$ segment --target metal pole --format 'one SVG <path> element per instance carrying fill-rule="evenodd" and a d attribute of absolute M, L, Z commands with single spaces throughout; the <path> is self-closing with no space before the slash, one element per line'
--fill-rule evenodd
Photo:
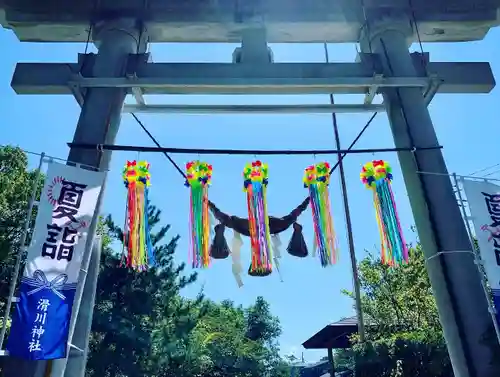
<path fill-rule="evenodd" d="M 349 204 L 346 186 L 346 182 L 342 156 L 339 153 L 338 158 L 338 163 L 339 171 L 345 215 L 349 249 L 351 264 L 355 297 L 355 303 L 358 326 L 358 332 L 361 342 L 365 342 L 365 331 L 362 308 L 360 287 L 355 250 Z M 336 114 L 332 113 L 333 126 L 335 138 L 336 148 L 340 150 L 341 146 Z M 326 59 L 326 63 L 329 63 L 329 56 L 326 42 L 324 45 Z M 333 93 L 329 95 L 331 105 L 334 105 L 334 100 Z"/>
<path fill-rule="evenodd" d="M 82 143 L 68 143 L 68 146 L 75 149 L 113 151 L 127 151 L 158 153 L 194 154 L 205 155 L 219 155 L 223 154 L 228 155 L 316 155 L 335 154 L 339 155 L 348 154 L 359 154 L 383 152 L 395 152 L 434 149 L 441 149 L 442 146 L 410 148 L 412 147 L 390 148 L 349 149 L 321 150 L 292 150 L 288 149 L 282 150 L 252 150 L 230 149 L 184 148 L 150 147 L 141 146 L 125 145 Z"/>
<path fill-rule="evenodd" d="M 117 19 L 117 20 L 98 22 L 93 29 L 93 38 L 99 50 L 93 67 L 93 74 L 94 78 L 111 77 L 125 77 L 129 55 L 145 51 L 146 45 L 146 35 L 141 25 L 134 19 Z M 118 131 L 121 119 L 121 112 L 127 92 L 127 88 L 93 88 L 86 91 L 85 99 L 74 136 L 73 142 L 109 143 L 113 145 Z M 111 157 L 111 151 L 85 150 L 71 148 L 68 160 L 82 165 L 94 167 L 104 171 L 108 170 Z M 22 367 L 27 370 L 22 377 L 35 377 L 38 370 L 47 371 L 47 362 L 43 361 L 36 362 L 9 358 L 8 363 L 13 365 L 4 373 L 4 377 L 16 377 L 20 375 L 15 371 Z M 62 377 L 66 367 L 67 359 L 52 360 L 50 374 L 54 377 Z M 98 216 L 96 216 L 88 235 L 88 243 L 94 239 Z M 74 307 L 80 307 L 80 300 L 75 296 Z M 77 318 L 80 313 L 73 311 L 72 316 Z M 95 213 L 101 213 L 99 204 Z M 67 343 L 72 343 L 70 338 Z"/>
<path fill-rule="evenodd" d="M 484 273 L 481 267 L 482 265 L 482 260 L 479 251 L 474 246 L 474 242 L 472 230 L 469 221 L 461 191 L 456 173 L 452 174 L 453 179 L 457 192 L 459 203 L 462 213 L 464 222 L 468 233 L 471 246 L 475 256 L 475 260 L 481 279 L 481 281 L 485 296 L 487 300 L 489 309 L 497 338 L 500 345 L 500 327 L 496 317 L 496 309 L 491 299 L 490 293 L 487 287 L 487 281 Z M 459 180 L 463 182 L 463 179 Z"/>
<path fill-rule="evenodd" d="M 39 183 L 39 179 L 41 174 L 41 170 L 45 156 L 43 152 L 40 156 L 39 162 L 32 185 L 31 194 L 28 204 L 27 215 L 20 241 L 19 243 L 20 247 L 17 255 L 16 262 L 10 284 L 8 298 L 2 321 L 2 327 L 0 331 L 0 350 L 2 350 L 7 328 L 7 319 L 10 315 L 13 298 L 19 275 L 22 258 L 27 249 L 26 243 L 32 216 L 33 209 L 36 199 Z"/>
<path fill-rule="evenodd" d="M 173 105 L 169 104 L 153 105 L 138 105 L 131 104 L 123 106 L 123 113 L 178 114 L 242 114 L 246 113 L 251 114 L 313 114 L 331 113 L 333 112 L 340 113 L 362 113 L 385 112 L 385 106 L 377 104 L 338 104 L 334 105 L 318 104 L 277 105 L 232 105 L 228 104 L 224 105 Z"/>
<path fill-rule="evenodd" d="M 76 324 L 71 344 L 73 349 L 77 350 L 78 355 L 68 359 L 64 377 L 85 377 L 85 372 L 88 353 L 88 346 L 92 323 L 93 314 L 93 310 L 95 302 L 96 290 L 99 272 L 102 247 L 102 240 L 100 236 L 96 236 L 93 246 L 85 284 L 84 292 L 81 301 L 81 307 Z"/>
<path fill-rule="evenodd" d="M 442 153 L 438 150 L 408 152 L 400 151 L 398 155 L 420 240 L 426 259 L 426 266 L 437 304 L 444 335 L 456 377 L 500 376 L 499 367 L 490 363 L 500 349 L 493 349 L 481 339 L 492 330 L 488 308 L 474 261 L 474 256 L 449 178 L 444 175 L 417 174 L 418 171 L 448 174 Z M 417 76 L 408 49 L 413 32 L 406 14 L 395 14 L 389 19 L 383 19 L 375 14 L 370 14 L 361 41 L 362 51 L 375 53 L 386 77 Z M 382 92 L 396 146 L 417 147 L 439 145 L 421 90 L 412 88 L 387 89 Z"/>

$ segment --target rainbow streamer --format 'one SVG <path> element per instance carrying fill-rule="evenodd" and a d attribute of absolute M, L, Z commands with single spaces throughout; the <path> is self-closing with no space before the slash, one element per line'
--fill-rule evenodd
<path fill-rule="evenodd" d="M 336 263 L 338 258 L 338 248 L 336 244 L 336 238 L 333 221 L 331 214 L 331 208 L 328 188 L 330 179 L 330 166 L 326 161 L 309 167 L 305 169 L 303 181 L 305 187 L 309 189 L 310 202 L 312 211 L 315 237 L 315 241 L 320 259 L 321 265 L 325 267 Z"/>
<path fill-rule="evenodd" d="M 150 235 L 148 212 L 149 199 L 148 198 L 150 182 L 149 163 L 142 161 L 136 162 L 135 160 L 131 162 L 128 160 L 124 168 L 122 176 L 127 192 L 127 200 L 123 242 L 123 257 L 126 261 L 126 266 L 138 271 L 142 271 L 155 265 L 154 251 Z"/>
<path fill-rule="evenodd" d="M 248 215 L 249 223 L 249 230 L 251 241 L 252 262 L 250 268 L 250 273 L 256 275 L 266 275 L 272 272 L 272 254 L 270 230 L 266 195 L 268 180 L 268 166 L 260 161 L 256 161 L 246 165 L 243 172 L 244 184 L 244 190 L 247 194 Z"/>
<path fill-rule="evenodd" d="M 186 164 L 186 180 L 185 185 L 190 188 L 190 232 L 191 236 L 190 240 L 191 260 L 193 268 L 205 268 L 209 266 L 210 260 L 209 252 L 210 244 L 210 228 L 208 198 L 208 188 L 211 183 L 212 171 L 212 165 L 198 161 L 193 161 Z"/>
<path fill-rule="evenodd" d="M 373 190 L 373 198 L 377 222 L 380 234 L 381 250 L 381 257 L 382 263 L 392 266 L 408 262 L 408 250 L 403 235 L 391 185 L 392 177 L 392 169 L 386 161 L 380 160 L 375 160 L 365 164 L 362 169 L 360 176 L 362 183 L 369 189 Z"/>

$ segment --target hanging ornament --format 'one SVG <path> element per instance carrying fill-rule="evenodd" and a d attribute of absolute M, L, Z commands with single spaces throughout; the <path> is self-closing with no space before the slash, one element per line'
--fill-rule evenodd
<path fill-rule="evenodd" d="M 310 202 L 312 212 L 315 238 L 314 244 L 320 257 L 321 266 L 325 267 L 336 263 L 338 258 L 338 248 L 336 244 L 336 238 L 333 221 L 331 214 L 331 208 L 328 188 L 330 180 L 330 167 L 327 161 L 310 166 L 305 169 L 303 181 L 305 187 L 309 189 Z"/>
<path fill-rule="evenodd" d="M 208 198 L 208 188 L 211 183 L 212 173 L 212 165 L 198 161 L 193 161 L 186 164 L 186 181 L 185 185 L 190 188 L 190 244 L 192 264 L 193 268 L 205 268 L 209 266 L 210 258 L 209 252 L 210 244 L 210 228 Z"/>
<path fill-rule="evenodd" d="M 247 195 L 249 230 L 251 241 L 251 245 L 252 261 L 248 273 L 253 276 L 268 276 L 272 271 L 272 254 L 270 230 L 266 195 L 268 180 L 268 166 L 260 161 L 256 161 L 246 165 L 243 173 L 244 183 L 244 190 Z"/>
<path fill-rule="evenodd" d="M 362 183 L 369 189 L 373 190 L 373 199 L 380 236 L 381 246 L 381 257 L 382 263 L 393 266 L 399 264 L 408 262 L 408 250 L 403 235 L 391 186 L 392 177 L 392 169 L 386 161 L 380 160 L 375 160 L 365 164 L 362 169 L 360 176 Z"/>
<path fill-rule="evenodd" d="M 126 266 L 138 271 L 144 270 L 149 266 L 151 267 L 155 265 L 155 261 L 153 247 L 150 235 L 148 216 L 148 209 L 149 201 L 148 197 L 150 182 L 149 163 L 145 161 L 135 161 L 129 162 L 128 160 L 123 170 L 123 178 L 127 193 L 126 217 L 125 221 L 123 243 L 123 257 L 126 261 Z"/>

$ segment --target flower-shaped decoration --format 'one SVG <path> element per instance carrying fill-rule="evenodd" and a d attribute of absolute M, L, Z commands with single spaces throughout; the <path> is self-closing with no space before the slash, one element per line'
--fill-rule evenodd
<path fill-rule="evenodd" d="M 362 182 L 366 187 L 370 189 L 375 187 L 377 181 L 386 179 L 390 181 L 393 179 L 392 173 L 392 169 L 389 163 L 383 160 L 375 160 L 365 164 L 362 169 L 360 174 L 360 178 Z"/>
<path fill-rule="evenodd" d="M 150 165 L 147 161 L 138 161 L 140 162 L 135 161 L 127 161 L 127 162 L 123 169 L 122 175 L 124 183 L 127 188 L 131 182 L 141 183 L 146 186 L 150 186 L 150 175 L 149 171 Z"/>
<path fill-rule="evenodd" d="M 213 169 L 211 165 L 205 162 L 202 162 L 197 160 L 186 163 L 186 181 L 185 185 L 188 187 L 203 186 L 209 186 L 211 183 L 212 173 Z"/>
<path fill-rule="evenodd" d="M 264 185 L 268 185 L 268 165 L 258 160 L 253 162 L 246 165 L 243 172 L 244 182 L 244 187 L 245 191 L 250 184 L 255 182 L 259 182 Z"/>
<path fill-rule="evenodd" d="M 304 187 L 309 187 L 311 184 L 324 183 L 329 186 L 330 178 L 330 166 L 328 162 L 323 162 L 307 167 L 304 171 L 304 175 L 303 179 Z"/>

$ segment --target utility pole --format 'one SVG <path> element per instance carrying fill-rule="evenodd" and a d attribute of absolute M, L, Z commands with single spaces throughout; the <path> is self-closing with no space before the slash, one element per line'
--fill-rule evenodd
<path fill-rule="evenodd" d="M 358 270 L 353 233 L 350 211 L 343 159 L 342 155 L 338 153 L 338 164 L 341 186 L 345 216 L 349 250 L 353 281 L 356 314 L 357 316 L 358 334 L 361 343 L 365 342 L 365 335 L 364 318 L 362 308 L 360 284 Z M 340 151 L 341 145 L 340 136 L 338 126 L 336 113 L 332 113 L 332 121 L 336 148 Z M 325 42 L 324 47 L 325 51 L 326 63 L 329 63 L 328 45 Z M 334 99 L 333 94 L 329 94 L 330 104 L 334 105 Z M 334 367 L 332 367 L 332 373 L 334 373 Z M 333 364 L 333 355 L 332 357 L 332 366 Z M 331 351 L 329 348 L 329 356 Z"/>
<path fill-rule="evenodd" d="M 500 376 L 500 371 L 489 363 L 498 349 L 492 350 L 482 341 L 482 337 L 493 329 L 486 299 L 474 260 L 474 256 L 452 187 L 441 149 L 398 153 L 399 159 L 419 236 L 426 259 L 426 264 L 455 376 L 460 377 L 489 377 Z M 363 53 L 374 53 L 385 77 L 416 77 L 417 73 L 408 49 L 414 34 L 410 20 L 403 14 L 394 14 L 388 19 L 369 12 L 362 36 L 361 45 Z M 396 147 L 430 147 L 439 145 L 431 118 L 421 90 L 417 88 L 384 88 L 382 92 Z"/>

